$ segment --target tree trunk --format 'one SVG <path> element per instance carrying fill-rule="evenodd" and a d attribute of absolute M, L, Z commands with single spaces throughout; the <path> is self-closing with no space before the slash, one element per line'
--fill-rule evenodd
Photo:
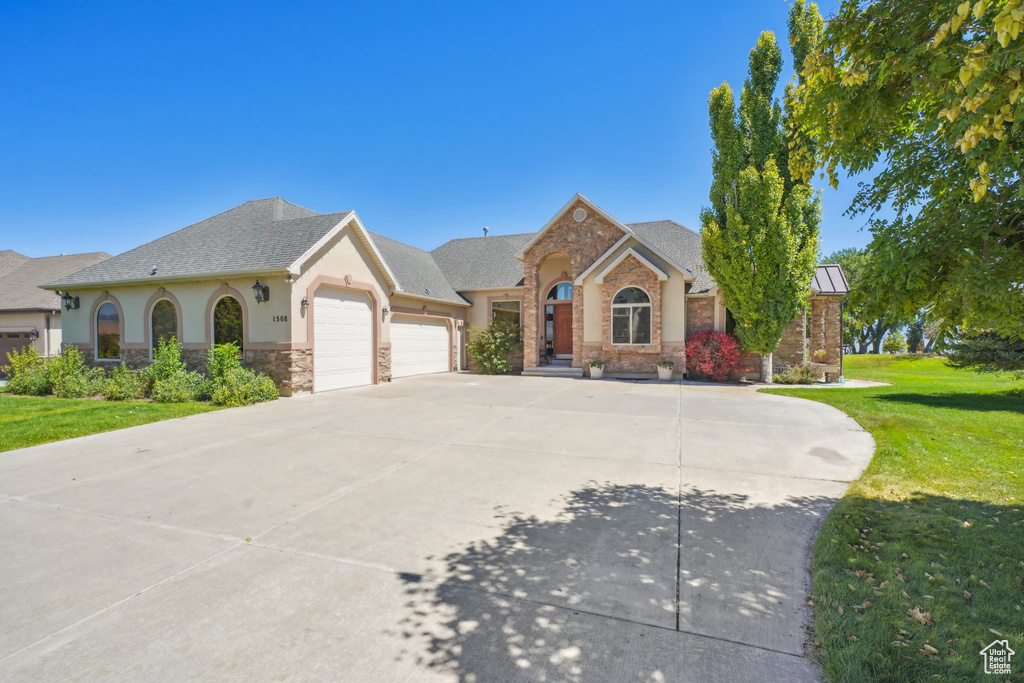
<path fill-rule="evenodd" d="M 773 354 L 761 354 L 761 381 L 768 384 L 773 384 Z"/>

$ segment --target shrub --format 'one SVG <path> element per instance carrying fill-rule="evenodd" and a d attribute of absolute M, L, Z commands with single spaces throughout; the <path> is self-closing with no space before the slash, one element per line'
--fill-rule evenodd
<path fill-rule="evenodd" d="M 208 361 L 208 370 L 210 377 L 215 383 L 219 383 L 223 382 L 227 374 L 231 371 L 242 367 L 241 360 L 241 349 L 233 342 L 223 344 L 218 344 L 214 346 Z"/>
<path fill-rule="evenodd" d="M 520 326 L 506 321 L 494 320 L 486 330 L 480 329 L 471 330 L 470 339 L 466 346 L 469 354 L 476 363 L 482 374 L 501 374 L 511 372 L 512 368 L 510 360 L 511 355 L 522 347 L 521 330 Z"/>
<path fill-rule="evenodd" d="M 233 407 L 246 405 L 275 399 L 279 397 L 279 392 L 273 381 L 266 375 L 258 374 L 246 368 L 236 367 L 226 371 L 219 380 L 215 380 L 211 399 L 214 404 Z"/>
<path fill-rule="evenodd" d="M 140 399 L 144 395 L 147 373 L 131 369 L 123 362 L 113 370 L 106 382 L 103 391 L 104 396 L 107 400 L 118 401 Z"/>
<path fill-rule="evenodd" d="M 797 364 L 785 369 L 781 373 L 773 375 L 773 379 L 776 384 L 815 384 L 821 372 L 806 364 Z"/>
<path fill-rule="evenodd" d="M 663 368 L 674 369 L 674 362 L 670 360 L 662 360 L 655 365 L 658 367 Z"/>
<path fill-rule="evenodd" d="M 905 353 L 907 349 L 907 345 L 906 340 L 901 331 L 893 329 L 886 337 L 883 343 L 882 349 L 884 353 L 894 354 L 901 353 Z"/>
<path fill-rule="evenodd" d="M 590 367 L 599 368 L 605 368 L 605 363 L 600 360 L 591 360 L 586 364 Z"/>
<path fill-rule="evenodd" d="M 102 393 L 105 382 L 105 373 L 100 367 L 87 370 L 81 353 L 77 347 L 70 345 L 66 345 L 59 356 L 50 359 L 45 366 L 50 379 L 52 395 L 61 398 L 82 398 Z"/>
<path fill-rule="evenodd" d="M 740 345 L 736 337 L 730 334 L 708 330 L 694 334 L 687 339 L 686 346 L 687 370 L 708 377 L 714 381 L 721 382 L 727 380 L 730 375 L 741 367 L 741 356 Z"/>
<path fill-rule="evenodd" d="M 8 364 L 1 369 L 8 377 L 7 389 L 13 394 L 28 395 L 48 395 L 52 390 L 49 374 L 46 369 L 44 359 L 40 356 L 33 346 L 27 346 L 20 352 L 16 349 L 7 354 Z"/>
<path fill-rule="evenodd" d="M 199 372 L 181 371 L 153 381 L 150 397 L 155 401 L 161 403 L 180 403 L 201 400 L 209 398 L 211 391 L 207 378 Z"/>

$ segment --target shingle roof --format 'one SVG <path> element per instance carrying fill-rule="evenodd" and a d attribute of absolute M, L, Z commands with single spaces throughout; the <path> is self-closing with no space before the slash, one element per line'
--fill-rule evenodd
<path fill-rule="evenodd" d="M 632 223 L 626 225 L 642 240 L 651 244 L 688 271 L 687 275 L 696 278 L 690 290 L 693 294 L 709 292 L 716 284 L 705 269 L 702 254 L 701 235 L 696 232 L 670 219 L 660 221 Z"/>
<path fill-rule="evenodd" d="M 402 293 L 423 297 L 423 296 L 465 305 L 467 302 L 453 288 L 431 254 L 417 248 L 374 233 L 370 233 L 372 239 L 397 280 Z"/>
<path fill-rule="evenodd" d="M 849 287 L 841 267 L 836 264 L 822 264 L 817 266 L 816 273 L 812 282 L 812 290 L 821 295 L 844 295 L 849 293 Z"/>
<path fill-rule="evenodd" d="M 48 284 L 57 287 L 110 283 L 150 279 L 153 267 L 157 267 L 157 275 L 160 279 L 285 269 L 352 212 L 319 214 L 276 197 L 248 202 Z"/>
<path fill-rule="evenodd" d="M 537 233 L 516 234 L 454 239 L 433 250 L 431 254 L 454 289 L 460 291 L 486 289 L 509 288 L 523 285 L 524 263 L 517 258 L 522 249 Z"/>
<path fill-rule="evenodd" d="M 30 258 L 9 250 L 0 252 L 0 311 L 27 310 L 60 310 L 60 299 L 54 292 L 40 289 L 39 286 L 109 258 L 109 254 L 98 252 L 37 258 Z"/>

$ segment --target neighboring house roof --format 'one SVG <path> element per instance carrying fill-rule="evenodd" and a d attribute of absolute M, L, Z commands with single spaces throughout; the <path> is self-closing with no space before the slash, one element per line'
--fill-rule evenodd
<path fill-rule="evenodd" d="M 463 305 L 468 305 L 465 299 L 456 292 L 430 253 L 375 233 L 370 233 L 385 262 L 389 265 L 399 285 L 399 293 L 413 297 L 435 299 Z"/>
<path fill-rule="evenodd" d="M 277 198 L 250 201 L 68 276 L 48 282 L 48 286 L 59 288 L 83 285 L 97 285 L 150 280 L 179 279 L 249 272 L 285 270 L 341 223 L 354 216 L 354 211 L 320 214 Z M 151 274 L 156 266 L 156 275 Z"/>
<path fill-rule="evenodd" d="M 844 274 L 840 266 L 836 264 L 824 264 L 818 265 L 811 287 L 812 291 L 820 295 L 845 295 L 849 293 L 849 287 Z"/>
<path fill-rule="evenodd" d="M 109 258 L 109 254 L 97 252 L 36 258 L 31 258 L 9 250 L 0 251 L 0 311 L 53 310 L 59 310 L 61 306 L 60 297 L 53 292 L 40 289 L 41 285 L 102 261 Z"/>
<path fill-rule="evenodd" d="M 517 258 L 524 247 L 537 233 L 516 234 L 454 239 L 433 250 L 431 255 L 456 291 L 500 289 L 522 286 L 524 274 L 523 262 Z"/>

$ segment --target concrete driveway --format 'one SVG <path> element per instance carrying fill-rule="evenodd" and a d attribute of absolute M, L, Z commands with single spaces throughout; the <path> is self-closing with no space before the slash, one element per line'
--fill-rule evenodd
<path fill-rule="evenodd" d="M 211 680 L 480 681 L 813 681 L 816 670 L 804 656 L 809 550 L 823 516 L 872 457 L 873 441 L 852 419 L 824 405 L 731 387 L 539 378 L 437 375 L 202 415 L 0 454 L 0 680 Z"/>

